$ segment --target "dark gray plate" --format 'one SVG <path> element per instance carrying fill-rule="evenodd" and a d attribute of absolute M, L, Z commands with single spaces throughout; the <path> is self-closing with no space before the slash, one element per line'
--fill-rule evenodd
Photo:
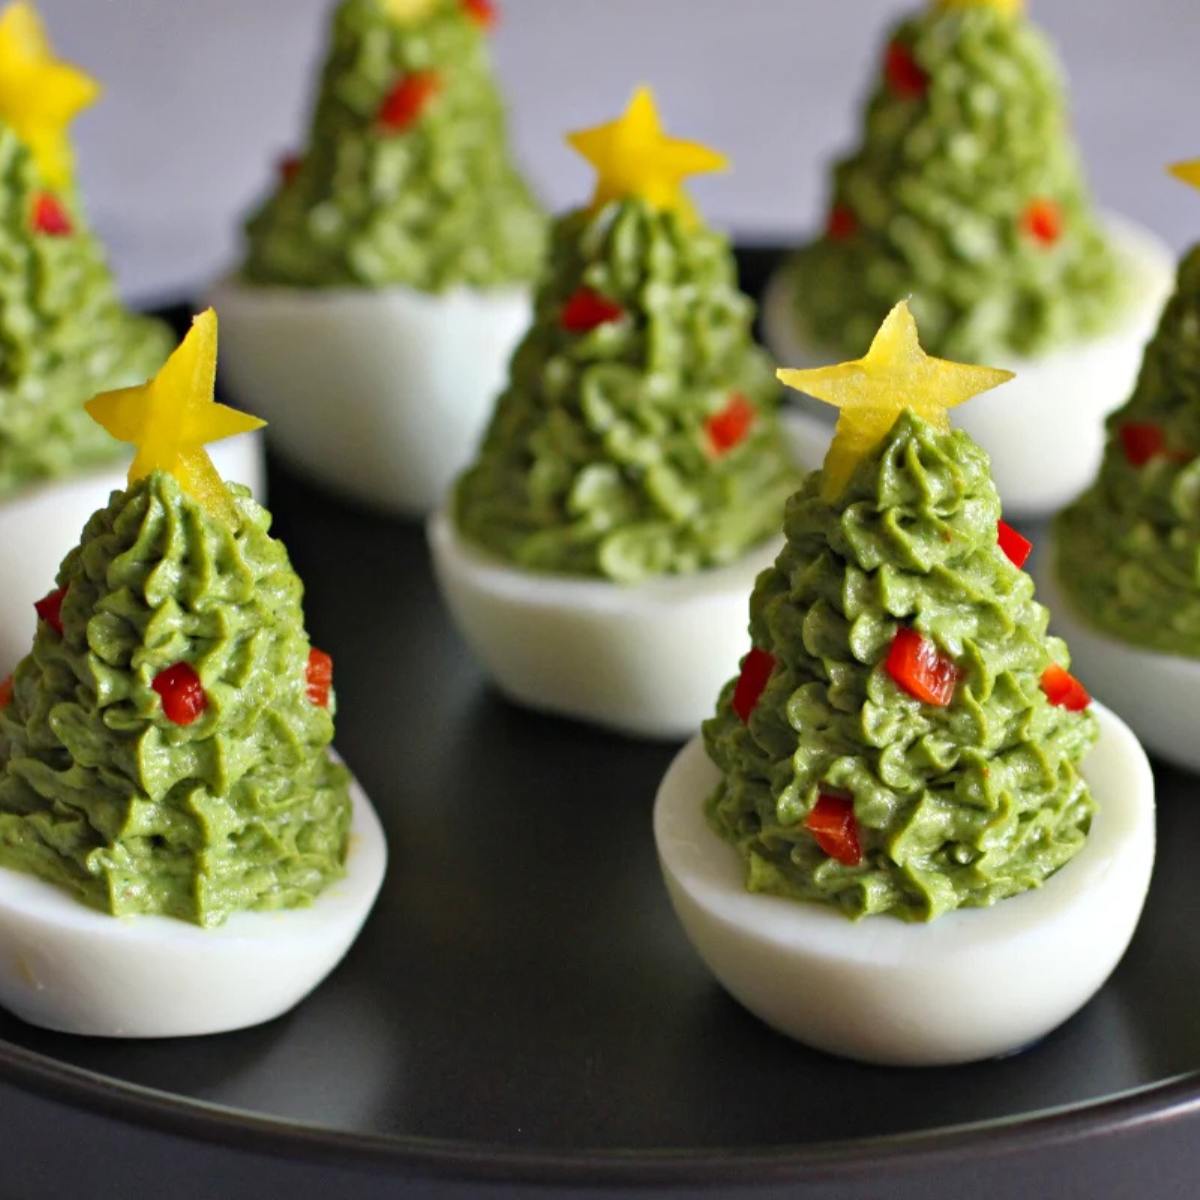
<path fill-rule="evenodd" d="M 513 708 L 488 689 L 438 604 L 420 530 L 335 504 L 276 466 L 270 482 L 277 525 L 306 584 L 311 636 L 334 654 L 340 707 L 338 746 L 374 800 L 391 838 L 391 868 L 377 909 L 344 965 L 297 1011 L 265 1027 L 215 1038 L 134 1044 L 47 1034 L 0 1013 L 0 1195 L 193 1196 L 475 1194 L 486 1180 L 503 1189 L 538 1180 L 568 1192 L 588 1184 L 653 1186 L 671 1194 L 718 1182 L 726 1194 L 799 1194 L 812 1197 L 957 1195 L 1184 1196 L 1200 1173 L 1200 1025 L 1195 998 L 1200 994 L 1200 811 L 1192 778 L 1159 766 L 1159 864 L 1144 919 L 1129 954 L 1098 997 L 1054 1035 L 1015 1058 L 954 1069 L 900 1070 L 863 1067 L 810 1051 L 770 1032 L 720 991 L 684 941 L 661 886 L 648 825 L 653 794 L 675 746 L 632 742 Z M 771 256 L 744 255 L 751 288 Z"/>

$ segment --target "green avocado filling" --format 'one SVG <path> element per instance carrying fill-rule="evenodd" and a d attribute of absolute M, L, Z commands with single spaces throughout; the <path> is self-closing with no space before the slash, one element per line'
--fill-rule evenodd
<path fill-rule="evenodd" d="M 737 288 L 735 265 L 727 239 L 709 228 L 686 226 L 675 212 L 658 212 L 641 199 L 627 199 L 560 217 L 554 226 L 549 264 L 538 289 L 533 324 L 514 355 L 508 385 L 500 398 L 476 460 L 459 481 L 454 504 L 458 528 L 467 538 L 525 569 L 604 577 L 622 583 L 727 564 L 777 532 L 785 499 L 799 482 L 777 426 L 779 390 L 765 356 L 752 340 L 753 304 Z"/>
<path fill-rule="evenodd" d="M 893 33 L 866 109 L 862 145 L 834 167 L 829 225 L 825 233 L 799 251 L 791 264 L 795 313 L 809 340 L 846 356 L 860 353 L 893 303 L 908 296 L 929 352 L 967 362 L 1039 355 L 1057 346 L 1098 334 L 1114 323 L 1129 299 L 1127 274 L 1098 225 L 1071 136 L 1060 70 L 1044 37 L 1026 19 L 981 6 L 950 9 L 932 8 L 900 23 Z"/>
<path fill-rule="evenodd" d="M 249 244 L 242 276 L 252 283 L 302 287 L 402 285 L 435 293 L 459 284 L 483 288 L 530 281 L 540 266 L 545 234 L 545 218 L 512 161 L 502 103 L 490 70 L 485 33 L 459 0 L 436 0 L 426 15 L 403 21 L 388 14 L 382 0 L 343 0 L 337 10 L 306 151 L 247 225 Z"/>
<path fill-rule="evenodd" d="M 1200 249 L 1197 245 L 1181 260 L 1176 289 L 1144 354 L 1142 368 L 1131 399 L 1107 419 L 1108 438 L 1100 471 L 1091 488 L 1059 515 L 1056 523 L 1057 573 L 1075 606 L 1095 625 L 1123 641 L 1172 654 L 1200 657 L 1200 302 Z"/>
<path fill-rule="evenodd" d="M 328 758 L 334 711 L 309 700 L 305 676 L 309 652 L 301 606 L 302 587 L 280 542 L 268 536 L 270 517 L 241 487 L 230 487 L 240 516 L 237 528 L 211 516 L 167 474 L 156 472 L 113 496 L 90 520 L 59 571 L 62 634 L 43 618 L 30 653 L 16 668 L 11 702 L 0 714 L 0 865 L 32 873 L 73 892 L 83 903 L 115 915 L 156 913 L 210 926 L 238 911 L 304 906 L 343 872 L 350 817 L 347 772 Z M 161 671 L 190 663 L 203 687 L 206 706 L 192 724 L 174 724 L 154 683 Z"/>
<path fill-rule="evenodd" d="M 734 709 L 736 681 L 730 680 L 703 731 L 707 751 L 724 778 L 707 803 L 708 820 L 745 860 L 748 889 L 834 905 L 850 917 L 884 913 L 920 922 L 961 906 L 984 906 L 1039 885 L 1081 849 L 1095 807 L 1077 766 L 1097 734 L 1093 715 L 1051 705 L 1039 684 L 1047 666 L 1068 662 L 1065 644 L 1046 635 L 1047 611 L 1035 601 L 1032 579 L 1010 562 L 997 544 L 998 499 L 985 453 L 962 431 L 938 432 L 906 410 L 832 505 L 820 499 L 821 472 L 814 472 L 786 507 L 786 544 L 774 566 L 760 574 L 749 605 L 752 645 L 775 660 L 768 679 L 745 722 Z M 886 667 L 893 641 L 903 626 L 916 631 L 954 664 L 959 676 L 944 707 L 917 699 Z M 826 853 L 806 822 L 824 794 L 850 799 L 862 856 L 851 866 Z"/>
<path fill-rule="evenodd" d="M 121 305 L 100 244 L 86 227 L 84 215 L 73 192 L 47 192 L 30 151 L 6 125 L 0 125 L 0 258 L 3 262 L 3 285 L 0 289 L 0 496 L 29 484 L 108 462 L 122 455 L 121 446 L 85 414 L 83 403 L 97 392 L 140 382 L 158 370 L 174 343 L 169 329 L 160 322 L 129 313 Z M 53 204 L 65 222 L 48 231 L 37 226 L 39 205 Z"/>

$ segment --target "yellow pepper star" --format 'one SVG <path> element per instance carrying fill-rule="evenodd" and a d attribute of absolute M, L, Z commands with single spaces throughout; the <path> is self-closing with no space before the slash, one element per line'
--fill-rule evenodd
<path fill-rule="evenodd" d="M 728 161 L 723 155 L 698 143 L 669 137 L 665 135 L 651 88 L 643 86 L 636 89 L 624 113 L 614 121 L 567 135 L 567 143 L 592 164 L 598 175 L 591 208 L 596 211 L 612 200 L 633 197 L 641 198 L 657 210 L 678 212 L 688 222 L 696 220 L 695 211 L 681 184 L 691 175 L 727 169 Z"/>
<path fill-rule="evenodd" d="M 54 58 L 41 20 L 31 4 L 17 0 L 0 13 L 0 117 L 30 149 L 46 185 L 56 189 L 66 187 L 71 182 L 73 166 L 72 153 L 66 130 L 70 121 L 99 96 L 99 85 L 81 70 Z"/>
<path fill-rule="evenodd" d="M 194 319 L 191 329 L 154 378 L 143 385 L 103 392 L 85 404 L 89 414 L 118 440 L 136 445 L 137 452 L 128 474 L 130 484 L 156 470 L 171 472 L 185 490 L 213 513 L 231 520 L 237 518 L 231 496 L 203 447 L 205 443 L 261 428 L 266 422 L 215 402 L 214 393 L 217 352 L 217 315 L 211 307 Z"/>
<path fill-rule="evenodd" d="M 784 384 L 840 408 L 835 434 L 823 465 L 823 497 L 831 502 L 839 495 L 858 464 L 882 441 L 904 409 L 910 409 L 937 429 L 949 429 L 949 409 L 1014 377 L 1010 371 L 955 363 L 927 355 L 920 346 L 916 323 L 904 300 L 893 307 L 878 330 L 865 357 L 835 366 L 806 370 L 780 369 L 776 374 Z"/>
<path fill-rule="evenodd" d="M 1200 159 L 1171 164 L 1168 169 L 1171 174 L 1182 181 L 1200 190 Z"/>
<path fill-rule="evenodd" d="M 991 8 L 1006 16 L 1017 16 L 1024 12 L 1025 0 L 935 0 L 936 7 L 946 9 Z"/>

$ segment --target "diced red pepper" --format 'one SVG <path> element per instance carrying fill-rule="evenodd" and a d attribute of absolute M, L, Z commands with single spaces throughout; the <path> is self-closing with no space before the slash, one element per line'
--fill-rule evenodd
<path fill-rule="evenodd" d="M 291 183 L 297 176 L 302 166 L 303 160 L 299 155 L 288 155 L 281 158 L 278 163 L 278 171 L 281 181 L 286 185 Z"/>
<path fill-rule="evenodd" d="M 385 130 L 395 133 L 405 131 L 419 119 L 431 99 L 442 87 L 441 75 L 435 70 L 423 70 L 410 73 L 398 81 L 384 98 L 378 113 L 378 121 Z"/>
<path fill-rule="evenodd" d="M 756 417 L 756 409 L 743 394 L 734 392 L 729 398 L 723 409 L 707 418 L 705 422 L 705 429 L 713 451 L 718 455 L 725 453 L 739 444 L 745 437 Z"/>
<path fill-rule="evenodd" d="M 158 673 L 152 681 L 152 688 L 161 696 L 163 711 L 169 721 L 185 727 L 198 719 L 207 707 L 207 698 L 199 677 L 192 665 L 186 662 L 179 662 Z"/>
<path fill-rule="evenodd" d="M 895 634 L 886 662 L 886 669 L 899 686 L 921 702 L 940 707 L 948 706 L 951 702 L 960 673 L 954 662 L 939 651 L 936 645 L 913 628 L 902 625 Z"/>
<path fill-rule="evenodd" d="M 485 30 L 493 27 L 497 19 L 497 9 L 493 0 L 462 0 L 462 6 L 468 16 Z"/>
<path fill-rule="evenodd" d="M 1022 568 L 1027 560 L 1032 549 L 1032 543 L 1004 521 L 1000 520 L 997 524 L 997 540 L 1000 548 L 1018 570 Z"/>
<path fill-rule="evenodd" d="M 923 96 L 928 88 L 929 78 L 926 72 L 919 66 L 908 47 L 897 41 L 892 41 L 887 48 L 885 58 L 885 76 L 889 86 L 896 95 L 905 98 L 917 98 Z"/>
<path fill-rule="evenodd" d="M 1060 206 L 1053 200 L 1046 198 L 1038 198 L 1028 204 L 1022 216 L 1022 224 L 1028 234 L 1043 245 L 1050 246 L 1058 241 L 1063 231 L 1063 217 Z"/>
<path fill-rule="evenodd" d="M 0 711 L 4 710 L 11 704 L 13 697 L 13 678 L 11 675 L 0 682 Z"/>
<path fill-rule="evenodd" d="M 1087 708 L 1091 701 L 1090 695 L 1082 683 L 1062 667 L 1057 664 L 1050 664 L 1041 675 L 1040 686 L 1050 704 L 1066 708 L 1070 711 L 1080 711 Z"/>
<path fill-rule="evenodd" d="M 858 221 L 855 213 L 851 208 L 843 204 L 834 204 L 829 211 L 826 228 L 826 237 L 832 240 L 846 240 L 853 236 L 858 230 Z"/>
<path fill-rule="evenodd" d="M 61 608 L 67 589 L 62 588 L 51 592 L 34 604 L 35 610 L 39 618 L 47 623 L 60 637 L 63 633 L 63 627 L 61 617 Z"/>
<path fill-rule="evenodd" d="M 624 315 L 624 309 L 618 304 L 586 286 L 581 286 L 567 299 L 560 316 L 560 323 L 566 331 L 574 333 L 586 333 L 604 324 L 621 319 Z"/>
<path fill-rule="evenodd" d="M 329 654 L 314 647 L 309 652 L 306 670 L 307 696 L 310 702 L 317 707 L 328 707 L 333 673 L 333 660 Z"/>
<path fill-rule="evenodd" d="M 847 866 L 858 866 L 862 859 L 859 835 L 852 798 L 838 794 L 821 792 L 816 803 L 805 819 L 805 825 L 813 834 L 822 851 L 830 857 Z"/>
<path fill-rule="evenodd" d="M 1132 466 L 1140 467 L 1165 451 L 1165 435 L 1160 427 L 1152 423 L 1128 422 L 1119 427 L 1118 433 L 1125 456 Z"/>
<path fill-rule="evenodd" d="M 55 196 L 47 192 L 38 193 L 34 202 L 32 222 L 34 231 L 51 236 L 65 236 L 73 233 L 73 225 L 66 210 Z"/>
<path fill-rule="evenodd" d="M 774 668 L 776 660 L 770 653 L 757 647 L 752 647 L 742 662 L 740 674 L 732 696 L 731 707 L 744 724 L 748 721 Z"/>

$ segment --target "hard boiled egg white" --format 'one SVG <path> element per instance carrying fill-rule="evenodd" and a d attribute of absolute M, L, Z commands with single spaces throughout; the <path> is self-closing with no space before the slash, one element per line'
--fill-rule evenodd
<path fill-rule="evenodd" d="M 1041 887 L 986 908 L 955 910 L 927 924 L 910 924 L 882 915 L 853 922 L 831 907 L 745 891 L 743 860 L 709 828 L 702 809 L 720 777 L 698 738 L 682 749 L 661 784 L 654 812 L 654 829 L 661 866 L 674 907 L 691 941 L 719 982 L 748 1009 L 781 1033 L 831 1053 L 880 1064 L 933 1066 L 978 1060 L 1019 1050 L 1046 1034 L 1076 1012 L 1099 989 L 1124 953 L 1142 909 L 1154 856 L 1153 781 L 1146 758 L 1134 735 L 1114 714 L 1096 704 L 1101 736 L 1082 768 L 1098 806 L 1084 849 Z"/>
<path fill-rule="evenodd" d="M 1144 346 L 1154 330 L 1173 281 L 1173 259 L 1160 239 L 1128 221 L 1113 217 L 1105 223 L 1133 288 L 1133 298 L 1119 326 L 1106 334 L 1036 358 L 1012 358 L 983 364 L 1013 370 L 1017 378 L 955 410 L 955 422 L 984 447 L 991 457 L 993 476 L 1010 517 L 1044 516 L 1063 506 L 1089 483 L 1099 465 L 1104 446 L 1104 417 L 1125 401 L 1136 379 Z M 821 366 L 835 359 L 828 350 L 811 343 L 796 322 L 793 298 L 798 282 L 792 268 L 785 266 L 773 276 L 764 299 L 763 320 L 767 343 L 782 365 L 792 367 Z M 804 286 L 820 287 L 820 280 L 809 280 Z"/>
<path fill-rule="evenodd" d="M 1071 671 L 1095 694 L 1103 695 L 1132 727 L 1142 742 L 1155 754 L 1188 769 L 1200 771 L 1200 742 L 1196 715 L 1200 700 L 1200 660 L 1168 654 L 1126 643 L 1098 629 L 1079 612 L 1057 578 L 1054 546 L 1051 537 L 1043 536 L 1034 569 L 1039 599 L 1051 611 L 1050 631 L 1066 640 L 1071 652 Z"/>
<path fill-rule="evenodd" d="M 0 1005 L 31 1024 L 72 1034 L 130 1038 L 190 1036 L 228 1031 L 265 1022 L 291 1009 L 324 979 L 343 957 L 358 934 L 380 888 L 386 864 L 386 846 L 379 820 L 361 787 L 352 783 L 353 816 L 345 876 L 327 887 L 309 908 L 236 914 L 211 930 L 164 916 L 115 917 L 88 908 L 63 889 L 24 873 L 0 868 Z"/>
<path fill-rule="evenodd" d="M 504 382 L 510 354 L 530 322 L 528 290 L 516 287 L 484 291 L 460 287 L 438 295 L 399 287 L 379 289 L 262 287 L 227 279 L 215 288 L 210 298 L 222 321 L 222 368 L 239 403 L 268 420 L 270 441 L 287 460 L 328 487 L 372 506 L 404 514 L 424 514 L 434 507 L 473 451 Z"/>
<path fill-rule="evenodd" d="M 125 464 L 85 474 L 34 485 L 0 501 L 0 644 L 0 679 L 4 678 L 31 648 L 36 626 L 34 602 L 52 590 L 60 562 L 77 543 L 83 527 L 94 512 L 106 505 L 111 492 L 127 485 Z M 258 499 L 264 496 L 264 480 L 261 434 L 241 435 L 207 447 L 222 478 L 247 485 Z"/>

